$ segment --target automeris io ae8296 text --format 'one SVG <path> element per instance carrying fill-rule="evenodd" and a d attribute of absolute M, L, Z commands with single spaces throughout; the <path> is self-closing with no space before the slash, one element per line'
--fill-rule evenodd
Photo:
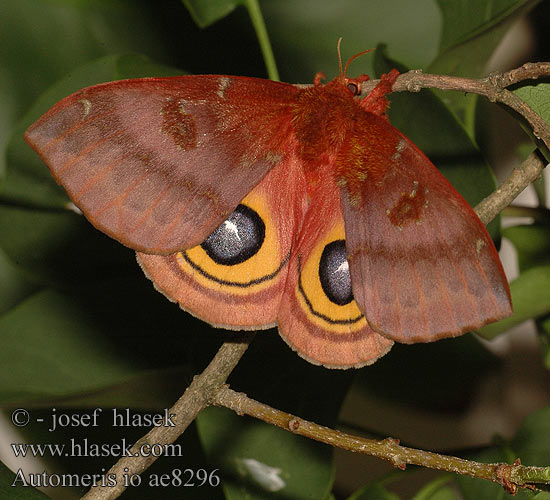
<path fill-rule="evenodd" d="M 337 78 L 322 85 L 320 73 L 308 89 L 256 78 L 210 75 L 135 79 L 102 84 L 83 89 L 56 104 L 25 132 L 25 139 L 50 168 L 53 175 L 93 225 L 137 252 L 139 263 L 156 288 L 187 311 L 214 325 L 232 329 L 259 329 L 277 325 L 284 340 L 305 359 L 334 369 L 368 365 L 389 351 L 394 342 L 425 342 L 455 336 L 511 314 L 510 291 L 494 244 L 472 209 L 418 148 L 389 123 L 386 114 L 387 95 L 399 73 L 393 69 L 364 100 L 358 97 L 366 75 L 348 78 L 347 67 Z"/>

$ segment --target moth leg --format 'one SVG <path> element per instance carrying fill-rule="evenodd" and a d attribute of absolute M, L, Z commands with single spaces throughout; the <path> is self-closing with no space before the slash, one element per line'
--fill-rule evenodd
<path fill-rule="evenodd" d="M 385 94 L 391 93 L 393 84 L 399 75 L 399 73 L 396 69 L 392 69 L 388 74 L 382 74 L 380 81 L 377 85 L 365 98 L 361 100 L 361 106 L 367 111 L 380 116 L 384 116 L 389 105 L 389 102 Z"/>
<path fill-rule="evenodd" d="M 322 72 L 317 72 L 314 78 L 314 85 L 317 86 L 321 85 L 321 80 L 327 79 L 325 73 L 321 71 Z"/>

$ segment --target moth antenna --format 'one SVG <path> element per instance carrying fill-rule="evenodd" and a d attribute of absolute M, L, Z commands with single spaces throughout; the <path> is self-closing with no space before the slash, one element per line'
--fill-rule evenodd
<path fill-rule="evenodd" d="M 339 65 L 339 76 L 341 77 L 343 76 L 342 65 L 342 61 L 340 47 L 342 39 L 342 37 L 339 37 L 337 44 L 337 49 Z M 347 64 L 346 67 L 347 69 Z"/>
<path fill-rule="evenodd" d="M 343 74 L 345 76 L 347 75 L 347 71 L 349 66 L 351 62 L 360 56 L 372 51 L 373 49 L 369 49 L 365 50 L 356 54 L 349 59 L 346 63 Z M 340 63 L 340 71 L 341 69 L 341 61 Z"/>

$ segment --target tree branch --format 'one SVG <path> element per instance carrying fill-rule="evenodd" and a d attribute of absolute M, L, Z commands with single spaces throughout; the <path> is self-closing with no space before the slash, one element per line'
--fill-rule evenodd
<path fill-rule="evenodd" d="M 213 399 L 213 404 L 230 408 L 239 415 L 248 415 L 302 436 L 350 451 L 373 456 L 389 461 L 394 467 L 405 469 L 407 463 L 488 480 L 501 484 L 510 493 L 515 494 L 518 488 L 536 489 L 539 484 L 550 484 L 550 467 L 524 467 L 517 461 L 513 464 L 487 464 L 401 446 L 398 439 L 388 438 L 379 441 L 355 436 L 325 427 L 273 408 L 249 398 L 243 393 L 236 392 L 224 385 L 218 390 Z"/>
<path fill-rule="evenodd" d="M 550 128 L 542 118 L 534 111 L 519 97 L 506 88 L 527 79 L 535 79 L 546 76 L 550 76 L 550 63 L 546 62 L 528 63 L 518 68 L 502 73 L 494 73 L 485 78 L 479 79 L 474 79 L 452 76 L 425 74 L 420 70 L 414 70 L 401 74 L 392 86 L 392 92 L 418 92 L 424 88 L 436 88 L 440 90 L 451 90 L 476 94 L 484 96 L 492 102 L 502 103 L 515 111 L 528 121 L 536 137 L 544 142 L 546 146 L 550 151 Z M 379 80 L 373 80 L 362 85 L 361 94 L 366 95 L 375 87 Z"/>
<path fill-rule="evenodd" d="M 541 158 L 537 152 L 532 152 L 520 167 L 514 169 L 510 175 L 505 179 L 497 189 L 478 204 L 474 209 L 478 216 L 484 224 L 487 224 L 493 219 L 506 207 L 532 182 L 541 175 L 545 165 Z"/>
<path fill-rule="evenodd" d="M 175 414 L 176 427 L 163 426 L 155 427 L 135 443 L 130 450 L 130 456 L 122 457 L 105 475 L 115 474 L 117 483 L 114 487 L 97 485 L 93 487 L 83 496 L 81 500 L 111 500 L 119 497 L 125 490 L 124 475 L 142 474 L 159 457 L 153 456 L 143 456 L 140 452 L 144 445 L 162 445 L 172 443 L 185 431 L 190 424 L 203 409 L 211 405 L 212 396 L 225 382 L 232 371 L 245 352 L 254 336 L 255 335 L 249 332 L 238 335 L 240 342 L 225 342 L 221 347 L 205 370 L 199 375 L 194 377 L 192 382 L 177 402 L 169 409 L 169 413 Z"/>

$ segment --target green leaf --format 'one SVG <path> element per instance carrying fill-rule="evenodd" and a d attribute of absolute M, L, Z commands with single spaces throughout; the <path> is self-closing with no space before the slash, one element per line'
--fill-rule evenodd
<path fill-rule="evenodd" d="M 544 318 L 536 321 L 537 331 L 539 337 L 541 348 L 544 366 L 550 370 L 550 314 Z"/>
<path fill-rule="evenodd" d="M 137 266 L 132 252 L 98 231 L 81 216 L 71 212 L 38 210 L 0 204 L 0 246 L 13 265 L 28 281 L 43 285 L 83 286 L 87 283 L 115 273 L 120 276 L 132 271 Z"/>
<path fill-rule="evenodd" d="M 208 326 L 184 313 L 155 291 L 136 266 L 135 278 L 105 280 L 83 291 L 64 293 L 47 290 L 36 293 L 0 317 L 0 405 L 25 404 L 36 400 L 46 406 L 50 400 L 79 396 L 88 392 L 88 399 L 93 402 L 96 396 L 93 392 L 155 374 L 160 370 L 185 368 L 186 377 L 180 375 L 178 393 L 184 389 L 190 376 L 206 364 L 225 337 L 222 331 L 213 332 Z"/>
<path fill-rule="evenodd" d="M 550 406 L 547 407 L 533 413 L 525 418 L 510 444 L 511 448 L 521 459 L 525 465 L 542 466 L 550 466 Z"/>
<path fill-rule="evenodd" d="M 404 408 L 415 407 L 423 411 L 448 412 L 464 410 L 469 407 L 482 382 L 490 372 L 494 372 L 498 365 L 497 358 L 472 335 L 465 335 L 457 338 L 441 340 L 433 343 L 405 345 L 395 344 L 390 354 L 377 361 L 374 365 L 358 372 L 354 380 L 353 388 L 399 404 Z M 414 376 L 404 376 L 408 373 L 414 373 Z"/>
<path fill-rule="evenodd" d="M 359 490 L 350 496 L 347 500 L 374 500 L 372 499 L 381 500 L 399 500 L 400 497 L 397 494 L 390 492 L 383 487 L 379 485 L 369 485 Z"/>
<path fill-rule="evenodd" d="M 199 434 L 209 460 L 222 470 L 220 474 L 224 479 L 223 485 L 226 498 L 238 500 L 245 498 L 252 500 L 280 498 L 284 499 L 325 498 L 329 493 L 333 480 L 332 451 L 330 447 L 302 437 L 263 422 L 239 416 L 227 409 L 211 407 L 201 413 L 197 419 Z"/>
<path fill-rule="evenodd" d="M 189 11 L 194 21 L 199 27 L 204 28 L 216 22 L 229 14 L 238 6 L 243 4 L 245 0 L 182 0 L 184 4 Z"/>
<path fill-rule="evenodd" d="M 439 55 L 426 70 L 431 73 L 477 78 L 483 75 L 489 58 L 513 22 L 520 16 L 525 14 L 537 4 L 539 0 L 497 0 L 489 2 L 474 0 L 437 0 L 443 16 L 443 27 Z M 467 125 L 467 130 L 473 134 L 473 116 L 476 98 L 474 95 L 464 96 L 457 92 L 448 93 L 438 92 L 446 102 Z"/>
<path fill-rule="evenodd" d="M 391 57 L 405 62 L 409 67 L 426 67 L 437 54 L 437 44 L 441 27 L 440 14 L 433 0 L 387 0 L 383 1 L 343 0 L 336 2 L 320 2 L 316 0 L 302 0 L 298 2 L 262 2 L 262 8 L 269 27 L 270 37 L 276 52 L 278 63 L 284 81 L 311 83 L 317 71 L 324 71 L 330 79 L 338 74 L 338 62 L 336 48 L 338 38 L 343 37 L 341 49 L 344 61 L 356 53 L 386 43 Z M 351 65 L 350 76 L 365 73 L 374 74 L 371 54 L 362 57 Z"/>
<path fill-rule="evenodd" d="M 427 500 L 459 500 L 454 490 L 449 487 L 439 489 L 429 496 L 423 497 Z M 420 500 L 422 499 L 414 497 L 413 500 Z"/>
<path fill-rule="evenodd" d="M 502 442 L 501 446 L 496 446 L 476 454 L 471 454 L 467 458 L 487 463 L 503 462 L 512 463 L 516 458 L 520 458 L 523 465 L 546 466 L 550 465 L 550 405 L 529 415 L 522 423 L 511 442 Z M 465 476 L 457 476 L 456 481 L 464 500 L 506 500 L 510 498 L 509 494 L 500 486 L 485 480 L 469 478 Z M 520 489 L 514 498 L 520 500 L 550 500 L 550 493 L 540 493 L 536 494 Z"/>
<path fill-rule="evenodd" d="M 522 82 L 513 92 L 518 96 L 550 125 L 550 83 L 543 82 L 535 84 L 531 84 L 528 82 Z M 531 128 L 526 125 L 524 126 L 528 129 L 530 135 L 546 157 L 547 161 L 550 157 L 550 153 L 544 143 L 533 136 Z M 543 182 L 537 191 L 544 193 L 544 189 L 540 188 L 544 186 Z M 544 202 L 545 195 L 540 193 L 539 198 Z"/>
<path fill-rule="evenodd" d="M 21 486 L 21 479 L 1 462 L 0 463 L 0 497 L 3 498 L 13 500 L 45 500 L 51 498 L 38 490 L 30 486 Z M 15 480 L 16 486 L 13 486 Z"/>
<path fill-rule="evenodd" d="M 38 288 L 24 277 L 23 273 L 12 263 L 0 247 L 0 315 L 14 306 L 33 292 Z"/>
<path fill-rule="evenodd" d="M 546 169 L 540 174 L 542 175 L 533 181 L 532 185 L 535 191 L 539 205 L 546 206 L 546 190 L 545 175 Z M 529 144 L 530 148 L 531 151 L 533 147 L 532 144 Z"/>
<path fill-rule="evenodd" d="M 46 396 L 59 396 L 98 388 L 127 380 L 140 369 L 111 348 L 109 340 L 102 335 L 94 318 L 93 310 L 83 308 L 83 304 L 69 297 L 45 290 L 34 295 L 12 311 L 0 317 L 0 369 L 2 373 L 0 380 L 0 399 L 4 405 L 21 397 Z M 41 374 L 38 378 L 32 374 Z"/>
<path fill-rule="evenodd" d="M 511 317 L 500 320 L 499 322 L 490 324 L 478 330 L 479 334 L 486 339 L 490 339 L 518 324 L 528 319 L 535 318 L 544 314 L 550 312 L 550 265 L 541 265 L 532 267 L 525 271 L 520 276 L 510 283 L 514 312 Z"/>
<path fill-rule="evenodd" d="M 411 500 L 458 500 L 457 495 L 455 490 L 447 485 L 451 480 L 451 476 L 448 474 L 442 474 L 422 487 Z"/>
<path fill-rule="evenodd" d="M 502 234 L 513 244 L 516 249 L 518 257 L 519 268 L 521 272 L 538 265 L 550 264 L 550 227 L 546 225 L 541 225 L 534 224 L 526 225 L 512 226 L 504 229 Z"/>
<path fill-rule="evenodd" d="M 479 332 L 484 338 L 492 338 L 526 319 L 535 318 L 550 310 L 550 295 L 548 291 L 549 279 L 548 275 L 550 267 L 550 248 L 549 227 L 541 224 L 512 226 L 503 230 L 503 236 L 510 240 L 517 251 L 519 267 L 521 274 L 511 285 L 512 298 L 514 307 L 514 315 L 497 323 L 482 328 Z M 543 323 L 538 324 L 545 365 L 550 367 L 550 361 L 548 337 L 544 330 Z"/>
<path fill-rule="evenodd" d="M 520 97 L 537 113 L 548 123 L 550 123 L 550 83 L 545 83 L 543 82 L 535 84 L 530 84 L 526 82 L 514 90 L 514 93 Z"/>
<path fill-rule="evenodd" d="M 376 484 L 366 486 L 353 493 L 347 500 L 399 500 L 400 497 L 394 493 L 390 492 L 380 485 Z"/>
<path fill-rule="evenodd" d="M 517 15 L 526 4 L 532 6 L 538 2 L 523 0 L 495 0 L 490 2 L 475 0 L 436 0 L 443 15 L 443 29 L 441 34 L 440 49 L 442 53 L 452 47 L 473 39 L 490 30 L 496 26 L 506 21 L 512 16 Z"/>

